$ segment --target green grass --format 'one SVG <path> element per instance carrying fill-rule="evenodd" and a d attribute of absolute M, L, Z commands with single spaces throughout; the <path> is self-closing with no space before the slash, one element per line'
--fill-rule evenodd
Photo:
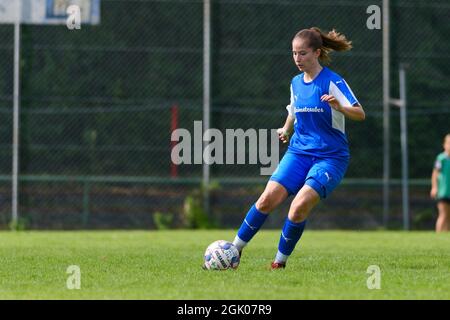
<path fill-rule="evenodd" d="M 242 262 L 237 270 L 217 271 L 205 271 L 200 268 L 205 248 L 216 239 L 234 239 L 235 231 L 125 231 L 39 232 L 0 232 L 0 299 L 218 299 L 450 299 L 450 234 L 437 234 L 430 232 L 373 232 L 315 231 L 307 230 L 290 259 L 286 270 L 269 271 L 268 267 L 276 252 L 280 231 L 260 231 L 244 251 Z M 66 272 L 69 265 L 78 265 L 81 270 L 81 290 L 67 290 L 66 281 L 69 276 Z M 366 283 L 369 276 L 366 269 L 371 265 L 378 265 L 381 270 L 381 290 L 368 290 Z"/>

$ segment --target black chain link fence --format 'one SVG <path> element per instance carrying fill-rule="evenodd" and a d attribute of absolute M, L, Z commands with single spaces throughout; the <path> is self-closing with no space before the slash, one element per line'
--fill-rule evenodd
<path fill-rule="evenodd" d="M 174 166 L 171 161 L 171 130 L 182 127 L 193 133 L 194 121 L 202 121 L 203 114 L 203 1 L 101 0 L 101 23 L 96 26 L 82 25 L 81 30 L 70 31 L 64 26 L 21 25 L 21 85 L 19 209 L 21 220 L 29 228 L 156 228 L 155 213 L 173 217 L 172 227 L 186 226 L 187 198 L 201 194 L 202 164 Z M 289 82 L 298 72 L 291 58 L 291 39 L 298 30 L 316 25 L 326 31 L 335 28 L 353 41 L 354 50 L 333 55 L 331 67 L 346 79 L 366 111 L 366 122 L 345 122 L 352 156 L 346 178 L 330 197 L 316 208 L 310 220 L 311 228 L 334 228 L 371 229 L 383 227 L 382 178 L 383 173 L 382 30 L 368 30 L 366 9 L 370 5 L 382 6 L 382 1 L 246 1 L 212 0 L 212 93 L 211 126 L 225 133 L 225 129 L 275 129 L 283 125 L 290 96 Z M 428 195 L 428 182 L 435 156 L 440 152 L 443 137 L 450 129 L 450 62 L 450 27 L 448 20 L 450 5 L 447 1 L 409 1 L 391 0 L 392 96 L 398 97 L 398 64 L 407 63 L 409 130 L 410 193 L 412 228 L 431 229 L 435 218 L 435 205 Z M 268 178 L 260 175 L 261 164 L 218 165 L 211 165 L 211 180 L 216 187 L 210 193 L 210 216 L 222 227 L 237 228 L 248 209 L 258 198 Z M 11 197 L 13 57 L 13 26 L 0 24 L 0 56 L 4 62 L 0 72 L 0 165 L 0 228 L 8 228 L 11 212 Z M 401 227 L 400 151 L 398 110 L 393 107 L 391 114 L 392 178 L 390 228 Z M 280 227 L 289 206 L 288 200 L 269 219 L 266 227 Z M 287 147 L 280 145 L 280 159 Z"/>

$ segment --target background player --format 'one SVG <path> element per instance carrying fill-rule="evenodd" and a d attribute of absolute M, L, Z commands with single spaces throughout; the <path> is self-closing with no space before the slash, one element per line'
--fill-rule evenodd
<path fill-rule="evenodd" d="M 431 183 L 432 181 L 432 188 L 430 194 L 432 198 L 437 200 L 438 214 L 438 218 L 436 222 L 436 232 L 449 231 L 450 223 L 450 134 L 447 134 L 444 139 L 443 145 L 444 151 L 437 156 L 432 174 Z"/>

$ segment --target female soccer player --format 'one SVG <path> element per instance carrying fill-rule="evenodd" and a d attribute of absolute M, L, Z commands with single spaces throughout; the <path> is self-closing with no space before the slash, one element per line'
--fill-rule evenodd
<path fill-rule="evenodd" d="M 295 195 L 291 205 L 281 233 L 277 253 L 271 265 L 272 269 L 285 268 L 287 260 L 302 235 L 308 215 L 321 199 L 326 198 L 340 182 L 346 171 L 349 160 L 349 150 L 345 130 L 345 118 L 360 121 L 365 119 L 365 112 L 343 78 L 328 68 L 321 65 L 330 62 L 330 51 L 346 51 L 352 48 L 351 43 L 344 35 L 332 30 L 326 34 L 316 27 L 299 31 L 292 40 L 292 53 L 295 64 L 302 73 L 292 79 L 290 88 L 291 94 L 290 104 L 286 107 L 288 115 L 283 128 L 278 129 L 280 140 L 286 143 L 290 140 L 289 147 L 258 200 L 249 210 L 233 242 L 240 252 L 248 243 L 264 223 L 269 213 L 282 203 L 288 196 Z"/>
<path fill-rule="evenodd" d="M 432 188 L 430 194 L 432 198 L 437 200 L 437 205 L 439 214 L 436 223 L 436 232 L 449 231 L 450 227 L 450 133 L 445 136 L 443 144 L 444 151 L 437 156 L 432 174 Z"/>

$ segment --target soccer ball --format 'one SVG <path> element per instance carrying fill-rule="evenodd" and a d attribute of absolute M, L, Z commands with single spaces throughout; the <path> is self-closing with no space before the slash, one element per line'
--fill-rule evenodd
<path fill-rule="evenodd" d="M 217 240 L 209 245 L 206 250 L 204 256 L 204 268 L 210 270 L 218 270 L 235 269 L 238 267 L 240 260 L 238 249 L 230 242 L 223 240 Z"/>

